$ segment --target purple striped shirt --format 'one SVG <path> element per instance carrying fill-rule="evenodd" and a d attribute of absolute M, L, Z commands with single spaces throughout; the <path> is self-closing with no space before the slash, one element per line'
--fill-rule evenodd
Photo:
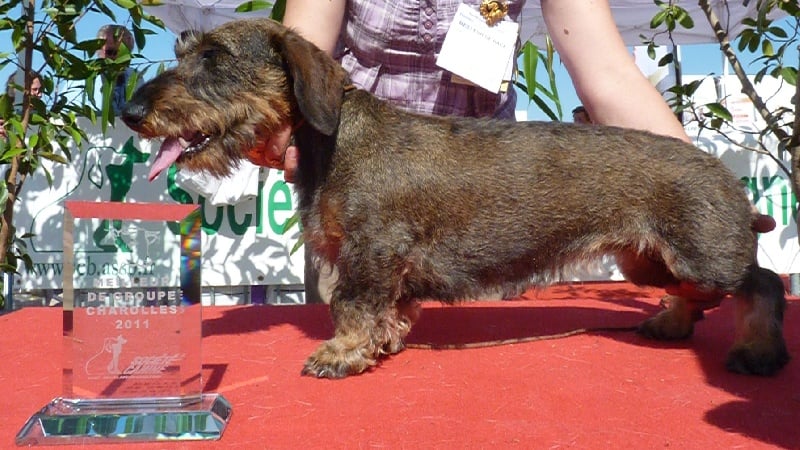
<path fill-rule="evenodd" d="M 510 87 L 507 93 L 495 94 L 479 87 L 451 82 L 451 73 L 436 66 L 436 58 L 459 4 L 463 2 L 477 9 L 481 0 L 348 0 L 337 58 L 349 73 L 354 84 L 408 111 L 440 115 L 449 115 L 513 119 L 516 100 L 514 90 Z M 517 21 L 525 0 L 510 0 L 508 18 Z"/>

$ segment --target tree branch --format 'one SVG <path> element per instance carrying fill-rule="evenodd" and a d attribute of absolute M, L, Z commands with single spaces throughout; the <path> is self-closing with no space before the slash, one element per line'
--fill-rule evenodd
<path fill-rule="evenodd" d="M 781 128 L 772 124 L 779 123 L 766 105 L 762 98 L 757 94 L 756 90 L 744 70 L 731 46 L 728 33 L 722 26 L 720 21 L 710 5 L 709 0 L 699 0 L 698 4 L 704 12 L 709 23 L 714 31 L 722 52 L 731 65 L 732 68 L 742 87 L 742 91 L 752 102 L 759 114 L 765 121 L 767 125 L 781 143 L 786 143 L 790 138 L 789 134 Z"/>

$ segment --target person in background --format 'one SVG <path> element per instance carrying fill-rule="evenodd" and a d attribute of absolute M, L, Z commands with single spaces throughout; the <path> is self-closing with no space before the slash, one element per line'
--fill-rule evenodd
<path fill-rule="evenodd" d="M 30 95 L 37 98 L 41 98 L 43 94 L 42 77 L 38 72 L 32 71 L 31 77 Z M 15 79 L 18 74 L 12 74 L 8 79 L 6 85 L 6 94 L 12 106 L 14 105 L 16 96 Z M 5 120 L 0 117 L 0 138 L 4 139 L 8 137 L 5 127 Z"/>
<path fill-rule="evenodd" d="M 572 111 L 573 123 L 578 124 L 592 124 L 592 121 L 588 114 L 585 108 L 581 105 L 576 107 Z"/>
<path fill-rule="evenodd" d="M 97 39 L 104 39 L 105 43 L 97 50 L 97 58 L 115 60 L 119 54 L 120 46 L 124 45 L 129 51 L 133 51 L 135 43 L 132 33 L 124 25 L 108 24 L 103 26 L 98 30 Z M 115 78 L 112 93 L 111 105 L 116 116 L 119 114 L 127 101 L 126 94 L 126 87 L 129 79 L 136 74 L 132 67 L 127 67 Z"/>
<path fill-rule="evenodd" d="M 33 72 L 32 79 L 30 89 L 30 94 L 37 98 L 41 98 L 43 93 L 42 80 L 38 72 Z"/>

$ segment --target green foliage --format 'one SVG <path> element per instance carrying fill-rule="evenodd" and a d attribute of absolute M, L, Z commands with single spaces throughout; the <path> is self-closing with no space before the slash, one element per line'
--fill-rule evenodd
<path fill-rule="evenodd" d="M 277 0 L 273 2 L 261 0 L 252 0 L 241 3 L 234 11 L 239 13 L 252 12 L 272 8 L 271 13 L 271 19 L 278 21 L 282 21 L 285 9 L 286 0 Z"/>
<path fill-rule="evenodd" d="M 283 227 L 282 234 L 288 233 L 293 227 L 298 226 L 302 232 L 302 224 L 300 220 L 300 216 L 299 212 L 295 212 L 286 222 Z M 290 255 L 292 255 L 300 249 L 304 243 L 304 238 L 301 233 L 299 237 L 295 243 L 290 251 Z"/>
<path fill-rule="evenodd" d="M 792 173 L 784 164 L 783 149 L 793 147 L 800 139 L 800 133 L 794 120 L 795 111 L 786 106 L 767 107 L 767 101 L 755 91 L 755 86 L 768 77 L 778 80 L 780 85 L 797 86 L 798 61 L 796 56 L 790 60 L 791 51 L 797 49 L 800 30 L 800 9 L 796 0 L 757 0 L 757 13 L 755 17 L 743 19 L 742 23 L 746 28 L 737 36 L 730 36 L 723 31 L 716 34 L 721 49 L 743 86 L 742 92 L 746 94 L 754 104 L 765 124 L 763 129 L 749 135 L 757 140 L 757 148 L 746 147 L 771 157 L 792 179 L 800 176 Z M 674 85 L 667 90 L 672 96 L 671 105 L 677 113 L 687 114 L 690 121 L 696 122 L 700 130 L 710 130 L 726 137 L 735 145 L 745 147 L 744 143 L 735 141 L 727 134 L 728 130 L 736 129 L 731 112 L 725 106 L 726 99 L 704 104 L 693 103 L 693 96 L 703 80 L 697 80 L 689 83 Z M 691 29 L 695 23 L 672 0 L 668 3 L 655 0 L 660 9 L 650 22 L 653 27 L 664 25 L 670 32 L 678 25 Z M 645 39 L 651 58 L 655 58 L 654 38 Z M 659 61 L 660 66 L 677 63 L 666 56 Z M 771 137 L 779 141 L 777 150 L 767 143 Z M 745 65 L 752 76 L 752 83 L 745 73 Z M 700 7 L 708 5 L 708 0 L 700 0 Z M 703 16 L 696 19 L 709 21 L 709 17 Z M 797 194 L 798 184 L 796 179 L 793 185 Z M 776 20 L 782 20 L 782 26 L 777 25 Z M 741 60 L 751 60 L 747 66 Z M 785 14 L 776 14 L 780 10 Z"/>
<path fill-rule="evenodd" d="M 769 17 L 776 8 L 792 11 L 791 15 L 796 19 L 800 18 L 796 2 L 772 0 L 759 2 L 757 18 L 745 18 L 742 22 L 746 27 L 737 38 L 737 49 L 740 54 L 752 54 L 759 68 L 755 75 L 755 83 L 759 82 L 766 76 L 783 79 L 788 85 L 796 85 L 797 73 L 796 61 L 786 61 L 786 51 L 797 45 L 798 34 L 796 25 L 794 32 L 790 35 L 785 29 L 775 25 L 774 20 Z M 678 113 L 698 108 L 703 110 L 702 116 L 713 120 L 713 129 L 719 131 L 719 127 L 728 125 L 732 118 L 731 113 L 720 103 L 697 105 L 692 104 L 691 98 L 703 80 L 697 80 L 690 83 L 670 87 L 667 91 L 675 95 L 672 105 Z M 693 28 L 695 22 L 686 15 L 686 11 L 674 5 L 655 0 L 661 11 L 654 16 L 650 23 L 653 28 L 666 24 L 671 32 L 677 23 L 686 28 Z M 649 56 L 655 60 L 655 42 L 642 35 Z M 675 62 L 672 54 L 668 54 L 658 61 L 658 66 L 666 66 Z M 726 35 L 724 39 L 733 38 Z"/>
<path fill-rule="evenodd" d="M 536 104 L 551 120 L 558 121 L 563 120 L 563 113 L 557 86 L 554 67 L 555 61 L 555 51 L 551 41 L 548 37 L 544 51 L 529 41 L 524 44 L 521 51 L 521 63 L 518 70 L 522 81 L 518 78 L 515 82 L 516 86 L 528 95 L 529 100 Z M 536 78 L 541 74 L 546 77 L 547 86 L 542 85 Z"/>
<path fill-rule="evenodd" d="M 115 60 L 96 58 L 95 53 L 103 44 L 103 40 L 94 38 L 79 40 L 75 29 L 89 14 L 109 19 L 107 23 L 122 23 L 131 30 L 138 49 L 144 49 L 148 35 L 155 33 L 149 27 L 164 28 L 160 20 L 145 13 L 141 3 L 131 0 L 8 0 L 0 3 L 0 30 L 9 34 L 13 52 L 0 54 L 0 69 L 12 69 L 17 75 L 10 78 L 0 98 L 0 116 L 3 120 L 6 137 L 0 140 L 0 162 L 3 178 L 0 182 L 0 271 L 18 272 L 20 262 L 29 265 L 30 261 L 24 241 L 25 236 L 16 236 L 13 221 L 15 203 L 28 177 L 44 176 L 52 186 L 52 175 L 41 162 L 45 160 L 68 165 L 72 160 L 71 148 L 79 148 L 87 139 L 87 133 L 78 126 L 78 119 L 86 119 L 105 128 L 115 120 L 108 95 L 104 101 L 94 95 L 96 86 L 106 85 L 105 93 L 110 93 L 111 84 L 103 81 L 113 80 L 128 67 L 137 68 L 137 74 L 154 63 L 122 46 Z M 30 95 L 30 87 L 36 73 L 41 78 L 43 95 L 39 98 Z M 129 96 L 135 88 L 137 79 L 133 76 L 125 90 Z"/>
<path fill-rule="evenodd" d="M 661 9 L 651 20 L 650 27 L 654 29 L 659 27 L 665 25 L 668 31 L 670 32 L 674 31 L 679 24 L 682 28 L 690 29 L 694 27 L 694 21 L 685 9 L 671 2 L 668 3 L 658 0 L 653 1 Z"/>

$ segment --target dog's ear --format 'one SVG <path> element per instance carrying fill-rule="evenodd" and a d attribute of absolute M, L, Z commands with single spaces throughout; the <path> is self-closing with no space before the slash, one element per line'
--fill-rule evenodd
<path fill-rule="evenodd" d="M 290 31 L 284 35 L 283 44 L 281 51 L 292 79 L 294 94 L 300 110 L 306 120 L 318 131 L 329 136 L 333 135 L 338 127 L 342 100 L 344 92 L 344 87 L 348 79 L 347 75 L 343 68 L 334 60 L 317 47 L 294 32 Z"/>
<path fill-rule="evenodd" d="M 176 40 L 174 48 L 176 59 L 180 60 L 194 48 L 198 45 L 199 42 L 200 32 L 190 29 L 181 32 Z"/>

